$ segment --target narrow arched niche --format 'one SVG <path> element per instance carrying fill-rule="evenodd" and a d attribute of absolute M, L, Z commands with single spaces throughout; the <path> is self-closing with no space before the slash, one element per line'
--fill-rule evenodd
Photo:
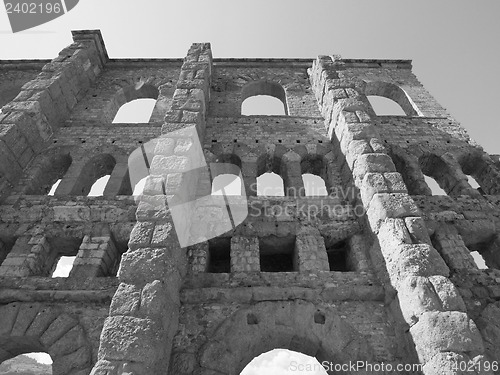
<path fill-rule="evenodd" d="M 130 103 L 139 99 L 152 99 L 155 103 L 159 96 L 159 90 L 153 85 L 140 81 L 134 85 L 130 85 L 120 89 L 113 97 L 109 104 L 105 107 L 105 115 L 109 120 L 111 122 L 137 122 L 135 121 L 126 121 L 122 120 L 118 121 L 114 120 L 122 106 L 128 103 Z M 136 103 L 149 103 L 147 102 L 139 101 Z"/>
<path fill-rule="evenodd" d="M 391 100 L 398 104 L 401 108 L 405 115 L 410 116 L 420 116 L 421 114 L 413 101 L 402 88 L 392 83 L 381 81 L 368 81 L 366 83 L 365 94 L 367 97 L 372 96 L 377 96 L 386 98 Z"/>
<path fill-rule="evenodd" d="M 241 115 L 288 115 L 288 111 L 285 91 L 281 85 L 277 83 L 263 80 L 259 81 L 251 82 L 244 86 L 241 93 Z"/>

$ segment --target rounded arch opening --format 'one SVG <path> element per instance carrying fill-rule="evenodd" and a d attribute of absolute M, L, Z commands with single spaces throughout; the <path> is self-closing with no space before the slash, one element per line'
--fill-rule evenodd
<path fill-rule="evenodd" d="M 114 96 L 107 108 L 106 114 L 113 123 L 140 122 L 138 121 L 130 121 L 116 120 L 116 117 L 121 108 L 125 107 L 124 111 L 126 112 L 127 108 L 126 104 L 137 101 L 136 104 L 130 104 L 132 107 L 132 113 L 134 106 L 145 107 L 153 105 L 150 110 L 152 111 L 159 96 L 159 92 L 158 88 L 141 80 L 136 83 L 120 89 Z M 136 110 L 136 114 L 129 114 L 129 116 L 137 116 L 145 110 L 138 111 Z M 147 121 L 141 121 L 144 122 L 149 122 L 149 117 L 151 117 L 151 111 Z M 143 114 L 143 118 L 148 116 Z"/>
<path fill-rule="evenodd" d="M 212 190 L 211 194 L 214 195 L 238 195 L 238 196 L 242 194 L 242 183 L 241 178 L 237 175 L 229 173 L 225 173 L 217 176 L 213 179 L 212 184 Z"/>
<path fill-rule="evenodd" d="M 463 171 L 467 176 L 469 185 L 474 189 L 478 191 L 482 194 L 500 194 L 500 173 L 493 161 L 486 156 L 475 154 L 468 154 L 457 159 Z"/>
<path fill-rule="evenodd" d="M 288 110 L 285 90 L 280 84 L 273 82 L 263 80 L 261 81 L 251 82 L 243 87 L 241 95 L 241 115 L 288 115 Z"/>
<path fill-rule="evenodd" d="M 54 195 L 62 179 L 68 170 L 72 163 L 72 159 L 69 153 L 56 153 L 44 156 L 37 162 L 32 170 L 30 178 L 24 191 L 24 194 L 31 195 Z"/>
<path fill-rule="evenodd" d="M 256 179 L 257 185 L 257 196 L 276 196 L 280 197 L 284 196 L 284 184 L 283 180 L 281 176 L 273 172 L 267 172 L 262 174 Z"/>
<path fill-rule="evenodd" d="M 263 374 L 286 375 L 292 372 L 300 374 L 305 373 L 312 375 L 328 375 L 325 369 L 320 363 L 317 358 L 295 351 L 279 348 L 281 349 L 274 349 L 259 355 L 252 359 L 245 368 L 241 371 L 240 375 L 261 375 Z"/>
<path fill-rule="evenodd" d="M 368 95 L 367 98 L 371 105 L 376 115 L 381 116 L 406 116 L 406 114 L 402 107 L 396 102 L 393 100 L 385 97 L 373 95 Z"/>
<path fill-rule="evenodd" d="M 100 191 L 104 192 L 105 187 L 116 164 L 115 158 L 109 154 L 102 154 L 93 157 L 88 161 L 82 169 L 79 176 L 78 181 L 73 190 L 72 194 L 86 196 L 92 194 L 92 196 L 102 195 Z"/>
<path fill-rule="evenodd" d="M 99 178 L 93 183 L 87 196 L 102 196 L 104 193 L 105 188 L 110 178 L 110 173 Z"/>
<path fill-rule="evenodd" d="M 242 308 L 222 322 L 203 348 L 199 354 L 201 370 L 208 369 L 233 374 L 240 374 L 253 359 L 263 353 L 279 348 L 291 350 L 315 357 L 319 362 L 328 361 L 338 364 L 344 364 L 353 361 L 374 361 L 374 352 L 366 336 L 359 332 L 333 309 L 318 306 L 310 302 L 298 301 L 265 301 L 248 308 Z M 245 336 L 245 340 L 240 339 Z"/>
<path fill-rule="evenodd" d="M 304 173 L 302 176 L 304 186 L 304 190 L 305 196 L 327 196 L 328 194 L 325 182 L 321 177 L 310 173 Z"/>
<path fill-rule="evenodd" d="M 0 374 L 26 374 L 49 375 L 53 375 L 52 367 L 53 361 L 49 354 L 42 352 L 30 352 L 28 351 L 6 360 L 0 361 Z"/>
<path fill-rule="evenodd" d="M 432 154 L 428 154 L 419 158 L 418 161 L 426 182 L 433 195 L 448 195 L 452 193 L 457 182 L 446 162 L 439 156 Z"/>
<path fill-rule="evenodd" d="M 368 97 L 373 96 L 386 98 L 391 100 L 399 105 L 399 106 L 404 113 L 403 115 L 412 116 L 420 116 L 421 114 L 415 104 L 412 100 L 402 88 L 392 83 L 380 81 L 366 81 L 365 95 Z"/>
<path fill-rule="evenodd" d="M 135 99 L 122 105 L 118 110 L 112 122 L 113 124 L 122 123 L 147 123 L 149 122 L 156 104 L 156 99 L 140 98 L 142 99 Z"/>

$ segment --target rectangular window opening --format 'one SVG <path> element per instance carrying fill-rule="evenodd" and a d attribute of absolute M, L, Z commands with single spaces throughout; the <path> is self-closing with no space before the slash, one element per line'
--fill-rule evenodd
<path fill-rule="evenodd" d="M 230 273 L 230 256 L 231 238 L 215 238 L 208 241 L 208 273 Z"/>
<path fill-rule="evenodd" d="M 260 268 L 261 272 L 294 272 L 297 268 L 294 261 L 295 243 L 295 236 L 280 237 L 272 235 L 270 236 L 259 238 L 260 264 Z"/>
<path fill-rule="evenodd" d="M 348 253 L 349 249 L 348 240 L 337 242 L 327 247 L 327 253 L 330 271 L 345 272 L 351 271 L 348 263 Z"/>
<path fill-rule="evenodd" d="M 81 244 L 84 238 L 68 237 L 51 237 L 46 239 L 50 246 L 50 253 L 45 266 L 44 275 L 54 278 L 55 277 L 68 277 L 72 268 Z"/>

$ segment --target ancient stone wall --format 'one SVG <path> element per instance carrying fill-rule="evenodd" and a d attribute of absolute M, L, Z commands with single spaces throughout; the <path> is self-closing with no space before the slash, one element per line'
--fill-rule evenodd
<path fill-rule="evenodd" d="M 487 368 L 500 359 L 500 263 L 498 234 L 498 163 L 473 142 L 455 120 L 427 92 L 412 73 L 409 60 L 352 60 L 323 55 L 313 61 L 300 59 L 213 59 L 209 43 L 193 44 L 184 59 L 109 59 L 99 31 L 74 31 L 74 42 L 51 61 L 0 62 L 0 104 L 4 104 L 0 119 L 0 360 L 31 351 L 45 351 L 54 358 L 53 374 L 114 374 L 237 375 L 258 354 L 277 348 L 296 350 L 328 362 L 343 363 L 360 360 L 381 364 L 423 364 L 423 369 L 399 373 L 461 374 L 464 365 L 475 365 L 475 374 L 500 373 Z M 157 100 L 148 123 L 112 123 L 120 106 L 140 97 Z M 285 116 L 242 115 L 241 106 L 246 97 L 270 94 L 284 104 Z M 213 179 L 226 173 L 240 176 L 244 195 L 211 196 Z M 285 197 L 257 195 L 257 178 L 270 171 L 282 177 Z M 366 97 L 371 95 L 385 96 L 399 104 L 407 116 L 377 116 Z M 324 180 L 328 196 L 307 196 L 302 177 L 307 172 Z M 68 278 L 50 278 L 60 256 L 77 257 Z M 101 197 L 87 197 L 92 184 L 104 175 L 111 175 Z M 433 196 L 423 175 L 434 177 L 449 196 Z M 476 265 L 470 251 L 481 253 L 490 269 L 480 270 Z M 145 177 L 145 187 L 141 195 L 132 196 L 135 184 Z M 470 187 L 467 174 L 478 180 L 481 190 Z M 47 195 L 55 181 L 62 180 L 52 196 Z"/>

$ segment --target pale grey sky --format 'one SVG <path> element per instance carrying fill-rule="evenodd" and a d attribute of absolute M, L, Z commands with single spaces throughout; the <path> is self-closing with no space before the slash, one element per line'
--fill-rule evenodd
<path fill-rule="evenodd" d="M 421 1 L 397 0 L 363 1 L 359 0 L 271 0 L 236 1 L 232 0 L 199 0 L 181 1 L 147 0 L 80 0 L 79 4 L 67 14 L 48 23 L 24 32 L 12 34 L 5 10 L 0 8 L 0 59 L 54 58 L 62 48 L 71 43 L 71 29 L 101 29 L 110 58 L 184 57 L 192 42 L 211 42 L 214 57 L 283 57 L 314 58 L 318 55 L 339 54 L 346 58 L 412 59 L 415 73 L 430 92 L 469 132 L 490 153 L 500 153 L 498 122 L 496 116 L 499 99 L 500 75 L 497 68 L 499 55 L 498 40 L 500 33 L 500 2 L 496 0 L 466 1 L 461 0 Z"/>

